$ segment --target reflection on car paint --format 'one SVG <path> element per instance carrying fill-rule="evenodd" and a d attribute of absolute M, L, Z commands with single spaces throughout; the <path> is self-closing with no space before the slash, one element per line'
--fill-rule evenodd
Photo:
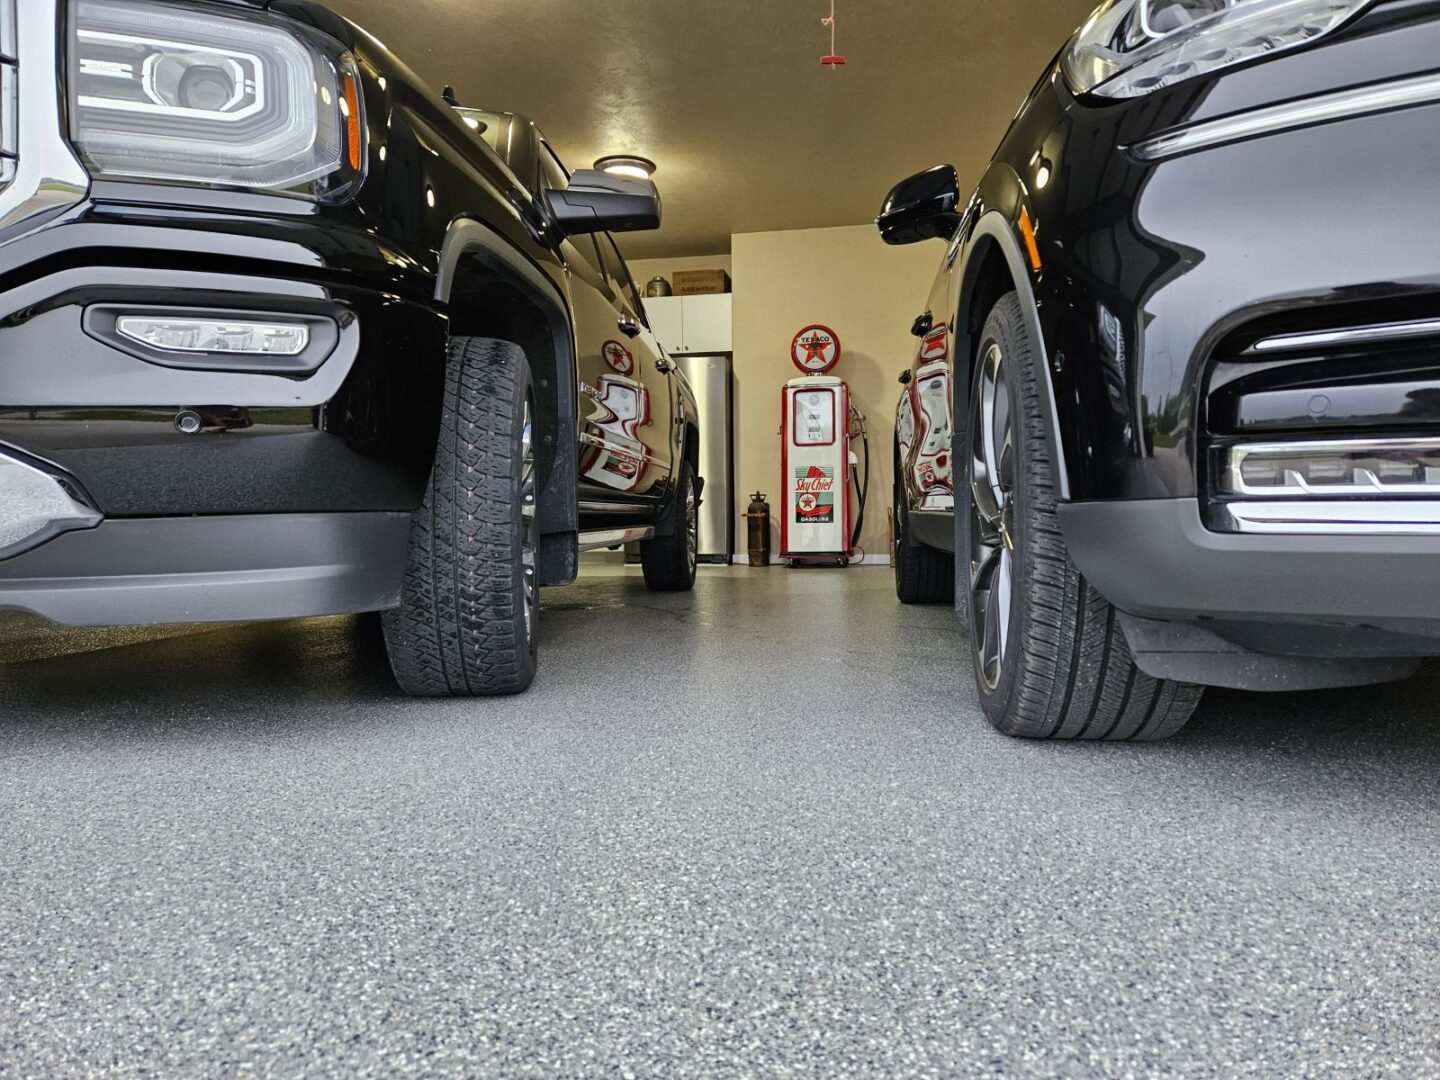
<path fill-rule="evenodd" d="M 581 465 L 581 475 L 585 478 L 619 491 L 629 492 L 638 489 L 648 467 L 649 457 L 639 436 L 639 429 L 651 423 L 650 393 L 641 383 L 625 377 L 601 376 L 598 389 L 582 384 L 581 391 L 595 403 L 594 411 L 586 418 L 586 427 L 580 438 L 587 446 Z"/>
<path fill-rule="evenodd" d="M 921 367 L 912 387 L 917 425 L 916 449 L 914 459 L 914 475 L 921 497 L 921 507 L 927 509 L 951 508 L 953 504 L 953 475 L 951 457 L 951 429 L 949 411 L 949 367 L 943 357 L 938 361 Z"/>

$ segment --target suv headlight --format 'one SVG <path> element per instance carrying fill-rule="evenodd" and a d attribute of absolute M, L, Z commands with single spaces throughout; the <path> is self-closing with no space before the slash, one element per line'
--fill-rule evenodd
<path fill-rule="evenodd" d="M 75 0 L 72 13 L 71 134 L 76 147 L 95 176 L 243 187 L 307 196 L 334 195 L 357 179 L 362 171 L 364 130 L 357 75 L 349 56 L 331 56 L 262 15 L 234 13 L 156 0 Z"/>
<path fill-rule="evenodd" d="M 1111 98 L 1134 98 L 1190 78 L 1208 74 L 1235 64 L 1293 49 L 1323 37 L 1370 4 L 1373 0 L 1109 0 L 1096 10 L 1065 51 L 1063 66 L 1067 81 L 1075 94 L 1092 92 Z"/>

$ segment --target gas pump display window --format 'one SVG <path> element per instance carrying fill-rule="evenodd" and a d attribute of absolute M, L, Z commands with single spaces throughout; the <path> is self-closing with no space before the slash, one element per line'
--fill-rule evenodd
<path fill-rule="evenodd" d="M 818 446 L 833 445 L 836 439 L 836 413 L 835 394 L 833 389 L 802 390 L 794 396 L 794 441 L 796 446 Z"/>

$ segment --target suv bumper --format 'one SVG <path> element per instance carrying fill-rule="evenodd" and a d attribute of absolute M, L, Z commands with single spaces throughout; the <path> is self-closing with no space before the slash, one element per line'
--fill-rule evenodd
<path fill-rule="evenodd" d="M 1409 673 L 1393 659 L 1440 655 L 1440 535 L 1217 534 L 1204 528 L 1196 499 L 1069 503 L 1057 513 L 1073 563 L 1104 598 L 1129 618 L 1123 621 L 1140 665 L 1150 674 L 1253 689 L 1294 689 L 1375 681 Z M 1280 657 L 1295 661 L 1288 673 L 1281 666 L 1258 664 L 1255 657 Z"/>
<path fill-rule="evenodd" d="M 1099 592 L 1120 610 L 1149 618 L 1311 623 L 1324 626 L 1381 628 L 1429 641 L 1429 653 L 1440 654 L 1440 536 L 1226 534 L 1206 530 L 1195 499 L 1069 503 L 1059 507 L 1059 519 L 1072 560 Z"/>

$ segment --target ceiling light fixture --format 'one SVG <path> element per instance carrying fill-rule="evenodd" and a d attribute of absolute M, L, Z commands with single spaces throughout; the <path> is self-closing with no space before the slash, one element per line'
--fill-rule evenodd
<path fill-rule="evenodd" d="M 656 164 L 648 159 L 635 155 L 613 155 L 599 158 L 595 163 L 595 169 L 614 175 L 636 180 L 650 180 L 657 170 Z"/>

